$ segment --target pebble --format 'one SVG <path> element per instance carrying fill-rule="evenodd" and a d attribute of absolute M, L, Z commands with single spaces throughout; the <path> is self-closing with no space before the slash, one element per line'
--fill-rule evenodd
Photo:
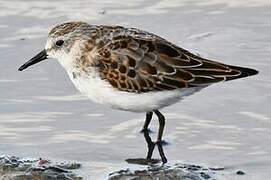
<path fill-rule="evenodd" d="M 239 170 L 235 173 L 238 175 L 245 175 L 245 172 L 244 172 L 240 170 Z"/>
<path fill-rule="evenodd" d="M 98 15 L 99 14 L 103 15 L 107 13 L 106 12 L 105 10 L 102 10 L 98 11 Z"/>
<path fill-rule="evenodd" d="M 133 179 L 148 180 L 165 179 L 170 180 L 209 180 L 213 177 L 210 175 L 215 173 L 209 169 L 211 168 L 203 168 L 202 166 L 187 164 L 181 164 L 177 163 L 179 164 L 169 165 L 156 165 L 148 166 L 147 169 L 135 170 L 127 169 L 124 171 L 122 170 L 114 172 L 110 174 L 108 180 L 129 180 Z"/>
<path fill-rule="evenodd" d="M 30 179 L 40 179 L 47 180 L 51 179 L 58 180 L 80 180 L 83 178 L 82 177 L 71 171 L 73 170 L 81 168 L 81 164 L 73 162 L 53 162 L 49 160 L 41 158 L 21 158 L 13 156 L 0 156 L 0 179 L 4 178 L 5 179 L 17 180 Z"/>

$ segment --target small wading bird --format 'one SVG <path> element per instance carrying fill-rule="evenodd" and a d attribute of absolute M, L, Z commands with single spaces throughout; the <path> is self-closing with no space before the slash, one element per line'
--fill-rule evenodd
<path fill-rule="evenodd" d="M 55 26 L 49 33 L 45 49 L 38 54 L 23 65 L 18 70 L 21 71 L 34 64 L 49 58 L 53 58 L 57 59 L 67 72 L 71 80 L 78 90 L 95 102 L 107 105 L 113 108 L 127 111 L 138 112 L 146 112 L 146 118 L 143 129 L 146 140 L 148 140 L 147 128 L 152 118 L 153 112 L 157 115 L 159 122 L 159 129 L 156 143 L 149 144 L 149 151 L 147 159 L 151 159 L 152 154 L 155 144 L 161 149 L 162 136 L 165 123 L 165 119 L 159 109 L 174 104 L 184 97 L 192 94 L 212 84 L 250 76 L 259 73 L 255 70 L 236 66 L 228 65 L 199 57 L 184 49 L 179 47 L 156 35 L 139 29 L 116 26 L 92 25 L 82 22 L 69 22 Z M 160 153 L 163 163 L 168 162 L 164 155 Z"/>

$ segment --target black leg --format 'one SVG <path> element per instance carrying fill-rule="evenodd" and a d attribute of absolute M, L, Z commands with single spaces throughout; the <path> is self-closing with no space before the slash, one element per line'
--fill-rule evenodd
<path fill-rule="evenodd" d="M 163 131 L 165 124 L 165 119 L 163 115 L 157 110 L 154 110 L 158 118 L 159 122 L 159 128 L 158 135 L 156 143 L 152 141 L 152 140 L 149 134 L 150 133 L 148 127 L 150 123 L 152 118 L 153 112 L 147 112 L 146 114 L 146 118 L 145 122 L 141 131 L 144 135 L 145 141 L 146 141 L 148 150 L 146 160 L 145 158 L 142 162 L 142 158 L 130 159 L 125 160 L 129 163 L 138 164 L 145 164 L 143 165 L 151 164 L 155 164 L 160 162 L 160 161 L 156 159 L 152 159 L 153 152 L 155 148 L 155 145 L 157 145 L 159 154 L 164 165 L 167 161 L 167 159 L 164 153 L 162 145 L 162 139 Z"/>
<path fill-rule="evenodd" d="M 155 143 L 154 143 L 149 135 L 149 133 L 148 129 L 143 129 L 142 132 L 144 133 L 144 137 L 147 143 L 148 147 L 148 151 L 146 159 L 149 160 L 153 157 L 152 156 L 155 146 Z"/>
<path fill-rule="evenodd" d="M 163 132 L 165 124 L 165 118 L 158 110 L 154 110 L 154 111 L 158 118 L 159 122 L 159 127 L 157 139 L 157 143 L 161 143 L 162 139 Z"/>
<path fill-rule="evenodd" d="M 150 123 L 152 118 L 153 112 L 147 112 L 146 115 L 146 119 L 143 128 L 141 132 L 145 133 L 144 134 L 144 137 L 148 146 L 148 151 L 146 159 L 149 160 L 151 160 L 155 146 L 156 145 L 157 145 L 159 154 L 163 163 L 166 163 L 167 161 L 167 159 L 164 153 L 162 145 L 162 137 L 165 124 L 165 118 L 158 110 L 154 110 L 154 111 L 158 118 L 159 122 L 159 127 L 157 139 L 156 143 L 153 142 L 149 134 L 149 132 L 148 127 Z"/>
<path fill-rule="evenodd" d="M 165 155 L 163 150 L 162 143 L 161 141 L 160 141 L 156 143 L 158 148 L 158 151 L 160 155 L 161 159 L 162 160 L 163 164 L 167 163 L 167 159 Z"/>
<path fill-rule="evenodd" d="M 152 118 L 153 112 L 147 112 L 146 115 L 145 124 L 144 122 L 143 129 L 140 131 L 144 133 L 145 130 L 148 130 L 148 127 L 150 123 Z"/>

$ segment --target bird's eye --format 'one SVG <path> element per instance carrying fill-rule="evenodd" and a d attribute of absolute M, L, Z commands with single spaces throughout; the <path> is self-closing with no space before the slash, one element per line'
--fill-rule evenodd
<path fill-rule="evenodd" d="M 61 46 L 65 43 L 64 42 L 63 40 L 57 40 L 55 44 L 56 44 L 56 46 L 60 47 Z"/>

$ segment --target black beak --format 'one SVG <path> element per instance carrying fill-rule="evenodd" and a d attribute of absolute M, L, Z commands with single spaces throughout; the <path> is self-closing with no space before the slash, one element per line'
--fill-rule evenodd
<path fill-rule="evenodd" d="M 39 53 L 24 64 L 17 70 L 22 71 L 23 71 L 23 70 L 32 65 L 42 61 L 46 59 L 47 59 L 47 54 L 45 49 L 43 50 Z"/>

